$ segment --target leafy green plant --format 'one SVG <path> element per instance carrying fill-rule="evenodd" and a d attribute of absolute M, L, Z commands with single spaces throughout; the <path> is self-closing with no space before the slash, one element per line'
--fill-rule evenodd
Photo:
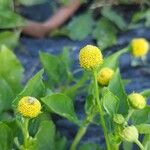
<path fill-rule="evenodd" d="M 88 45 L 80 50 L 79 57 L 80 66 L 85 70 L 83 76 L 75 77 L 71 70 L 69 50 L 68 48 L 64 48 L 63 52 L 58 57 L 48 53 L 40 52 L 40 59 L 44 68 L 35 74 L 26 84 L 23 89 L 21 82 L 23 78 L 23 67 L 12 51 L 2 44 L 0 54 L 1 67 L 0 72 L 0 80 L 1 84 L 0 88 L 1 114 L 2 115 L 0 125 L 0 135 L 6 134 L 1 141 L 0 139 L 0 147 L 7 149 L 33 150 L 50 149 L 67 150 L 65 149 L 75 150 L 79 147 L 80 150 L 89 149 L 111 149 L 118 150 L 122 142 L 124 149 L 132 148 L 133 143 L 137 144 L 141 150 L 149 149 L 149 137 L 150 122 L 149 120 L 150 108 L 147 104 L 146 100 L 150 95 L 150 90 L 148 89 L 139 93 L 132 93 L 128 95 L 125 91 L 124 87 L 124 83 L 118 67 L 118 60 L 121 55 L 129 51 L 134 57 L 142 57 L 148 53 L 148 41 L 142 38 L 132 40 L 128 46 L 108 56 L 103 58 L 101 51 L 96 46 Z M 78 130 L 71 145 L 67 141 L 66 137 L 61 136 L 57 130 L 52 120 L 51 114 L 55 114 L 66 119 L 77 126 Z M 93 144 L 92 148 L 86 143 L 79 145 L 82 138 L 85 134 L 90 124 L 95 124 L 102 127 L 106 143 L 106 146 Z M 85 98 L 85 105 L 84 107 L 85 115 L 81 120 L 76 112 L 74 104 L 74 96 L 82 93 L 81 87 L 84 88 Z M 139 140 L 139 134 L 144 136 L 144 140 Z M 48 78 L 43 78 L 44 70 Z"/>

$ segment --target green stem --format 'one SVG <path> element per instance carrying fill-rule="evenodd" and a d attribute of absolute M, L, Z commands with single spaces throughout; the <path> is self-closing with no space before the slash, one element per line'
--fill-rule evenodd
<path fill-rule="evenodd" d="M 137 140 L 134 142 L 138 145 L 141 150 L 145 150 L 143 146 L 139 140 Z"/>
<path fill-rule="evenodd" d="M 144 145 L 145 150 L 148 150 L 148 146 L 150 139 L 150 134 L 146 134 L 144 137 L 144 139 L 142 143 L 143 147 Z"/>
<path fill-rule="evenodd" d="M 135 110 L 131 108 L 130 110 L 129 108 L 129 112 L 126 118 L 127 123 L 128 122 L 134 111 Z"/>
<path fill-rule="evenodd" d="M 106 123 L 105 125 L 104 115 L 100 101 L 99 96 L 99 90 L 97 80 L 97 71 L 95 70 L 93 70 L 94 83 L 95 89 L 96 102 L 98 106 L 98 110 L 100 115 L 101 123 L 103 129 L 104 135 L 106 142 L 107 150 L 111 150 L 108 136 L 107 132 Z"/>
<path fill-rule="evenodd" d="M 81 126 L 79 129 L 73 142 L 71 145 L 70 150 L 76 150 L 76 148 L 81 139 L 85 133 L 87 129 L 88 125 L 84 126 Z"/>
<path fill-rule="evenodd" d="M 78 131 L 72 144 L 71 145 L 70 150 L 76 150 L 76 148 L 81 139 L 84 135 L 85 134 L 88 127 L 91 121 L 95 115 L 94 113 L 89 115 L 88 115 L 85 120 L 84 120 L 82 125 L 80 127 Z"/>
<path fill-rule="evenodd" d="M 29 119 L 28 118 L 24 118 L 22 126 L 22 130 L 24 138 L 24 147 L 25 149 L 28 148 L 29 138 L 29 134 L 28 129 Z"/>

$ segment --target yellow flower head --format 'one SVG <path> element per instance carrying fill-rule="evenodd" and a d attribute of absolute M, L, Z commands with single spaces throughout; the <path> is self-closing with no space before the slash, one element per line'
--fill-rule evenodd
<path fill-rule="evenodd" d="M 130 142 L 135 142 L 138 138 L 139 136 L 137 128 L 134 126 L 131 126 L 127 127 L 122 131 L 121 136 L 123 139 L 124 140 Z"/>
<path fill-rule="evenodd" d="M 26 117 L 33 118 L 37 116 L 41 113 L 41 105 L 40 103 L 36 98 L 27 96 L 25 97 L 24 97 L 19 101 L 18 106 L 18 110 L 22 115 L 22 116 Z"/>
<path fill-rule="evenodd" d="M 131 51 L 133 56 L 135 57 L 139 57 L 143 56 L 147 54 L 149 49 L 149 44 L 147 40 L 143 38 L 135 38 L 137 39 L 133 39 L 131 42 Z"/>
<path fill-rule="evenodd" d="M 103 63 L 103 57 L 101 52 L 99 48 L 95 46 L 91 45 L 88 45 L 84 47 L 80 50 L 79 57 L 80 66 L 85 69 L 92 69 L 97 67 L 101 64 Z"/>
<path fill-rule="evenodd" d="M 114 71 L 112 69 L 105 67 L 106 68 L 102 68 L 99 72 L 97 78 L 98 83 L 104 86 L 104 85 L 108 85 L 109 83 L 109 82 L 114 74 Z"/>
<path fill-rule="evenodd" d="M 136 93 L 133 93 L 128 96 L 129 102 L 134 109 L 143 109 L 146 105 L 146 101 L 144 97 L 140 94 Z"/>

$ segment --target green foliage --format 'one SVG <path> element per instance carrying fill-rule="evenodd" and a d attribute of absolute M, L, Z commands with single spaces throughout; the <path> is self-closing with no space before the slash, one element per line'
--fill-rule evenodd
<path fill-rule="evenodd" d="M 139 124 L 141 125 L 136 125 L 136 129 L 137 128 L 139 133 L 142 134 L 150 134 L 150 124 Z"/>
<path fill-rule="evenodd" d="M 128 112 L 128 108 L 129 108 L 127 100 L 127 96 L 124 89 L 121 77 L 119 70 L 118 68 L 113 78 L 110 82 L 108 87 L 111 92 L 119 98 L 119 104 L 118 113 L 123 114 L 127 114 Z"/>
<path fill-rule="evenodd" d="M 61 82 L 64 82 L 64 80 L 67 80 L 67 72 L 65 66 L 64 68 L 65 63 L 58 57 L 47 53 L 40 52 L 40 59 L 43 66 L 46 72 L 46 73 L 48 76 L 49 83 L 51 88 L 55 87 L 59 87 L 57 86 L 63 83 Z"/>
<path fill-rule="evenodd" d="M 0 149 L 3 150 L 7 150 L 12 149 L 13 143 L 13 135 L 12 131 L 5 123 L 1 122 L 0 123 L 0 140 L 1 138 L 0 143 Z"/>
<path fill-rule="evenodd" d="M 10 85 L 14 92 L 16 92 L 20 91 L 21 86 L 21 82 L 23 78 L 23 72 L 24 70 L 22 66 L 17 58 L 12 51 L 5 46 L 1 46 L 0 51 L 0 75 L 4 80 L 5 78 L 6 82 Z"/>
<path fill-rule="evenodd" d="M 4 10 L 8 9 L 6 10 L 10 9 L 11 5 L 12 5 L 12 1 L 10 0 L 0 0 L 0 10 Z"/>
<path fill-rule="evenodd" d="M 149 117 L 150 113 L 150 107 L 148 106 L 143 109 L 141 110 L 136 110 L 133 114 L 131 118 L 133 124 L 140 125 L 138 124 L 150 123 Z"/>
<path fill-rule="evenodd" d="M 146 9 L 148 10 L 140 11 L 139 11 L 133 15 L 132 20 L 133 23 L 136 23 L 142 20 L 143 18 L 145 21 L 145 26 L 150 27 L 150 9 Z"/>
<path fill-rule="evenodd" d="M 18 40 L 20 35 L 20 32 L 16 32 L 4 31 L 5 32 L 1 32 L 0 35 L 0 47 L 3 45 L 7 45 L 9 47 L 14 47 L 18 44 Z"/>
<path fill-rule="evenodd" d="M 1 103 L 0 112 L 1 112 L 5 110 L 7 110 L 11 108 L 11 104 L 14 97 L 14 93 L 11 87 L 4 78 L 0 77 L 0 105 Z"/>
<path fill-rule="evenodd" d="M 143 91 L 139 94 L 142 94 L 144 97 L 149 98 L 150 96 L 150 89 L 147 89 Z"/>
<path fill-rule="evenodd" d="M 68 35 L 71 39 L 76 40 L 82 40 L 86 38 L 87 36 L 91 34 L 93 26 L 94 20 L 93 22 L 92 15 L 89 13 L 85 13 L 77 17 L 74 17 L 70 23 L 66 26 L 66 30 L 68 31 Z"/>
<path fill-rule="evenodd" d="M 102 150 L 98 145 L 91 143 L 87 143 L 82 145 L 81 145 L 79 149 L 80 150 Z"/>
<path fill-rule="evenodd" d="M 104 88 L 106 89 L 103 89 L 102 96 L 102 100 L 103 106 L 107 113 L 112 117 L 117 113 L 119 104 L 119 99 L 111 92 L 110 92 L 108 88 Z"/>
<path fill-rule="evenodd" d="M 5 14 L 3 10 L 0 10 L 0 19 L 1 17 L 0 22 L 0 29 L 8 29 L 12 28 L 21 27 L 25 25 L 25 21 L 24 20 L 21 16 L 16 13 L 13 12 L 9 10 L 5 10 Z"/>
<path fill-rule="evenodd" d="M 120 55 L 121 55 L 127 51 L 126 49 L 121 49 L 123 50 L 120 50 L 107 57 L 104 59 L 104 63 L 102 64 L 100 68 L 106 67 L 110 68 L 114 70 L 116 70 L 118 66 L 119 60 Z"/>
<path fill-rule="evenodd" d="M 40 99 L 41 96 L 42 98 L 45 94 L 45 85 L 44 85 L 42 76 L 44 72 L 42 69 L 41 71 L 40 71 L 34 76 L 29 80 L 24 88 L 18 95 L 13 102 L 14 107 L 16 107 L 18 103 L 19 100 L 23 97 L 28 95 L 33 97 L 37 97 L 35 98 Z"/>
<path fill-rule="evenodd" d="M 42 103 L 43 101 L 45 105 L 46 104 L 47 107 L 55 113 L 61 116 L 66 118 L 71 121 L 79 125 L 79 121 L 76 114 L 74 110 L 73 102 L 72 99 L 71 99 L 65 95 L 61 94 L 52 94 L 52 95 L 44 97 L 43 99 L 42 97 Z"/>
<path fill-rule="evenodd" d="M 35 134 L 36 141 L 37 139 L 36 144 L 38 145 L 36 145 L 38 150 L 54 150 L 55 148 L 55 133 L 56 131 L 54 123 L 51 121 L 44 121 L 42 122 L 41 123 L 39 129 L 36 135 Z"/>
<path fill-rule="evenodd" d="M 102 15 L 111 21 L 121 30 L 125 30 L 127 27 L 127 25 L 125 21 L 121 15 L 118 14 L 120 13 L 115 12 L 113 8 L 112 10 L 110 7 L 103 7 L 102 12 L 101 10 Z"/>
<path fill-rule="evenodd" d="M 108 20 L 104 18 L 100 19 L 96 24 L 96 26 L 94 30 L 93 31 L 93 36 L 95 40 L 96 38 L 97 44 L 102 50 L 103 50 L 108 47 L 114 45 L 116 42 L 116 37 L 117 39 L 116 35 L 117 31 L 114 25 Z"/>
<path fill-rule="evenodd" d="M 17 0 L 17 2 L 21 4 L 26 6 L 30 6 L 44 3 L 48 1 L 49 0 Z"/>

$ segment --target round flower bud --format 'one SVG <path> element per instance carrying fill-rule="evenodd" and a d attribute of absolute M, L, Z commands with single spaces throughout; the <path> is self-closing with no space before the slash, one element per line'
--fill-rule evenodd
<path fill-rule="evenodd" d="M 80 50 L 79 57 L 79 62 L 81 67 L 85 69 L 92 69 L 97 67 L 101 64 L 103 63 L 103 57 L 101 52 L 99 48 L 95 46 L 91 45 L 88 45 L 84 47 Z"/>
<path fill-rule="evenodd" d="M 140 94 L 136 93 L 133 93 L 129 95 L 128 98 L 130 105 L 135 109 L 143 109 L 146 105 L 146 101 L 144 97 Z"/>
<path fill-rule="evenodd" d="M 136 38 L 138 39 L 133 39 L 131 42 L 131 51 L 133 56 L 135 57 L 139 57 L 143 56 L 147 54 L 149 49 L 149 44 L 147 40 L 143 38 Z"/>
<path fill-rule="evenodd" d="M 102 68 L 99 72 L 97 78 L 98 83 L 104 86 L 104 85 L 108 85 L 109 83 L 109 82 L 114 74 L 114 71 L 112 69 L 105 67 L 106 68 Z"/>
<path fill-rule="evenodd" d="M 118 124 L 123 124 L 125 122 L 125 118 L 120 114 L 115 114 L 113 118 L 113 121 Z"/>
<path fill-rule="evenodd" d="M 41 112 L 41 105 L 40 103 L 36 98 L 27 96 L 25 97 L 24 97 L 19 101 L 18 106 L 18 110 L 22 116 L 32 118 L 37 117 Z"/>
<path fill-rule="evenodd" d="M 125 128 L 124 128 L 121 134 L 121 136 L 125 141 L 132 142 L 136 142 L 134 141 L 138 140 L 139 135 L 138 132 L 137 128 L 134 126 L 130 126 Z"/>

